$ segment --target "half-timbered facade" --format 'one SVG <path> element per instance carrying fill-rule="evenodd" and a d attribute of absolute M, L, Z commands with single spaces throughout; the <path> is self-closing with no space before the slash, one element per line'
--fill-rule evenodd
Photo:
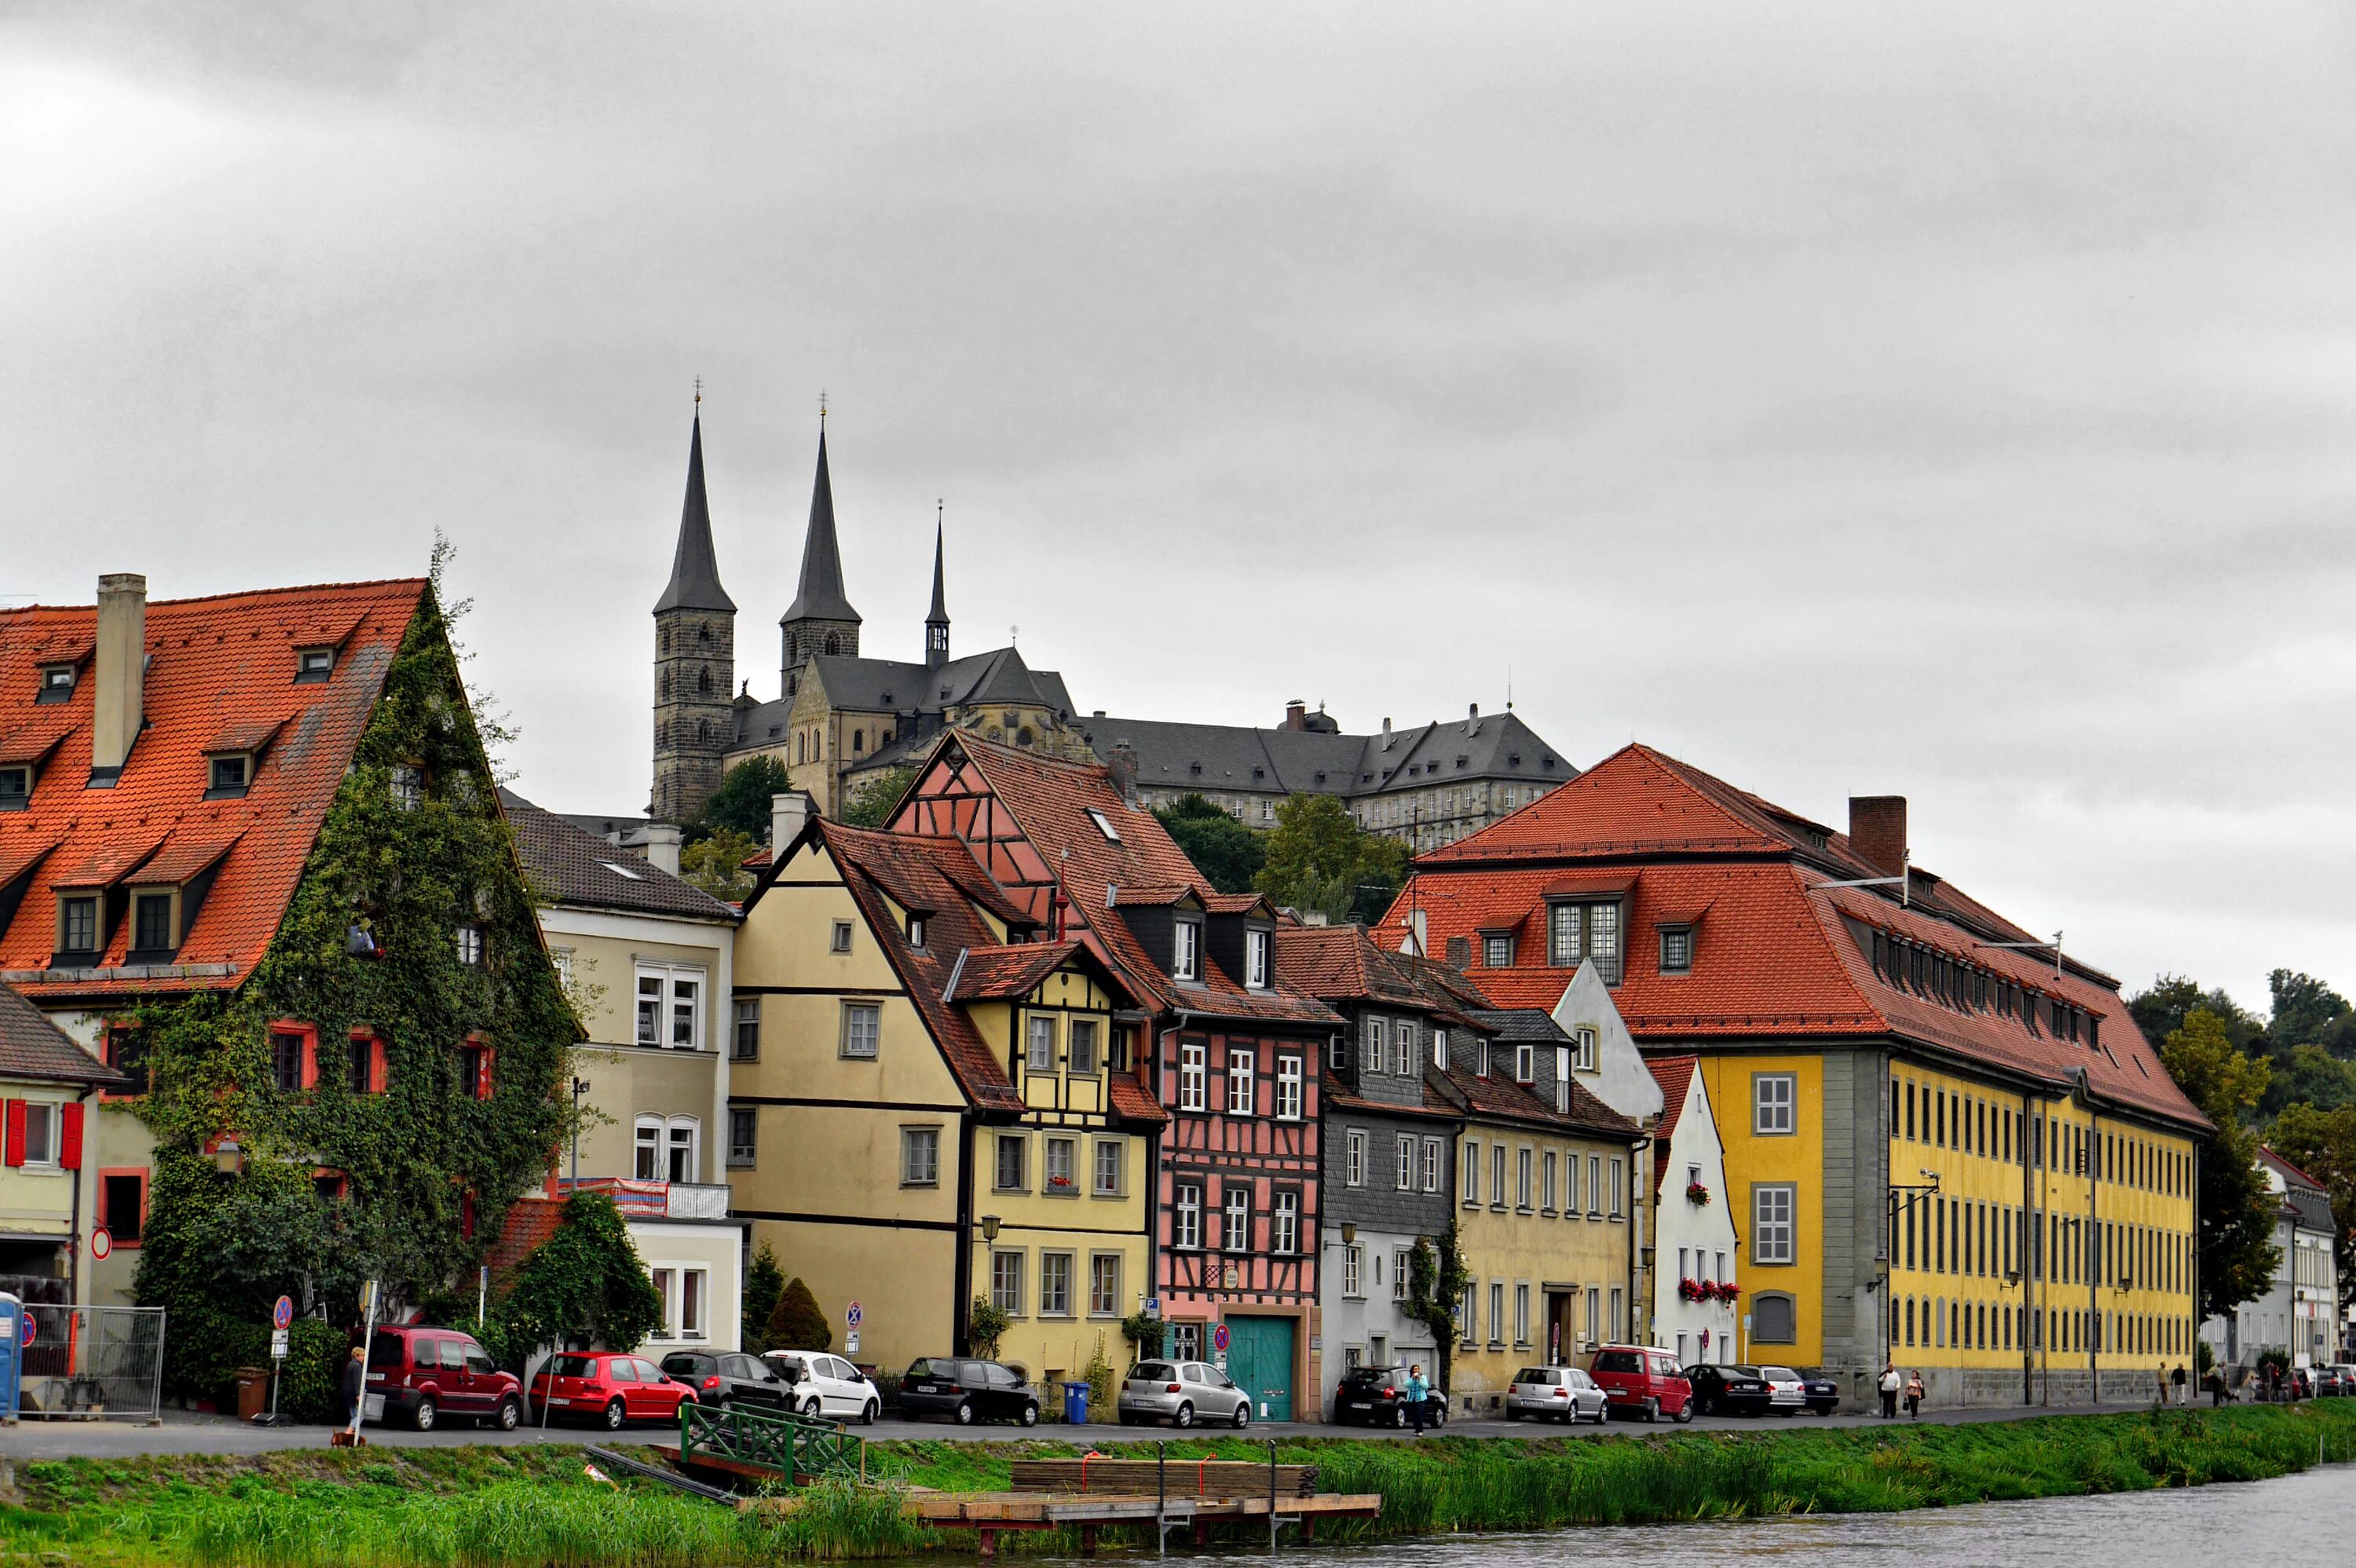
<path fill-rule="evenodd" d="M 962 840 L 993 881 L 1049 933 L 1078 941 L 1117 972 L 1138 1003 L 1115 1019 L 1115 1061 L 1133 1066 L 1169 1117 L 1152 1184 L 1157 1239 L 1151 1295 L 1170 1326 L 1175 1353 L 1221 1358 L 1267 1419 L 1288 1419 L 1312 1407 L 1321 1379 L 1319 1297 L 1322 1221 L 1319 1062 L 1341 1020 L 1330 1008 L 1281 985 L 1273 912 L 1260 897 L 1214 893 L 1159 822 L 1101 765 L 1069 763 L 952 734 L 929 757 L 891 819 L 893 831 Z"/>

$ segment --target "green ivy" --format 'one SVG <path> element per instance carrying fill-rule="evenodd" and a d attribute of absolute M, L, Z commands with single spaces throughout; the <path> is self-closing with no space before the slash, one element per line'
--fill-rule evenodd
<path fill-rule="evenodd" d="M 214 1398 L 278 1293 L 339 1326 L 356 1325 L 359 1282 L 375 1276 L 394 1301 L 417 1302 L 470 1275 L 514 1201 L 539 1182 L 569 1126 L 570 1106 L 556 1094 L 579 1030 L 539 935 L 532 901 L 504 820 L 442 616 L 429 594 L 409 627 L 276 933 L 250 980 L 231 997 L 203 996 L 141 1009 L 152 1087 L 132 1108 L 155 1138 L 148 1232 L 134 1291 L 143 1304 L 167 1307 L 166 1388 L 175 1393 Z M 269 1034 L 279 1019 L 316 1028 L 316 1086 L 287 1093 L 273 1084 Z M 383 1093 L 356 1093 L 348 1078 L 351 1031 L 365 1029 L 384 1041 L 389 1083 Z M 462 1083 L 459 1052 L 471 1035 L 495 1050 L 492 1094 L 476 1100 Z M 483 929 L 483 963 L 462 965 L 454 933 L 462 923 Z M 209 1147 L 233 1134 L 245 1156 L 235 1175 L 215 1169 Z M 394 769 L 419 769 L 423 795 L 410 805 L 394 794 Z M 321 1167 L 345 1174 L 344 1196 L 323 1200 L 309 1179 Z M 351 954 L 354 929 L 369 934 L 378 956 Z M 477 1234 L 463 1235 L 462 1214 L 471 1194 Z"/>
<path fill-rule="evenodd" d="M 632 1350 L 661 1323 L 661 1302 L 629 1237 L 626 1223 L 608 1195 L 581 1190 L 564 1200 L 558 1231 L 526 1257 L 510 1286 L 491 1308 L 489 1323 L 479 1326 L 487 1351 L 510 1370 L 520 1372 L 531 1353 L 541 1347 L 588 1341 L 616 1350 Z"/>

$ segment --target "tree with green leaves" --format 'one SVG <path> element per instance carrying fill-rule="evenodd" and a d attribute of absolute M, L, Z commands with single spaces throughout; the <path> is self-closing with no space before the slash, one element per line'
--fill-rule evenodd
<path fill-rule="evenodd" d="M 1262 836 L 1201 795 L 1189 793 L 1168 805 L 1155 808 L 1154 813 L 1173 838 L 1218 892 L 1232 894 L 1253 891 L 1255 880 L 1265 863 L 1268 850 Z"/>
<path fill-rule="evenodd" d="M 764 1240 L 754 1257 L 744 1283 L 741 1337 L 744 1349 L 755 1355 L 772 1348 L 768 1341 L 767 1326 L 787 1285 L 770 1243 Z"/>
<path fill-rule="evenodd" d="M 2161 1049 L 2168 1037 L 2182 1027 L 2187 1015 L 2195 1008 L 2204 1008 L 2218 1019 L 2236 1051 L 2265 1052 L 2265 1024 L 2237 1005 L 2222 988 L 2204 990 L 2197 982 L 2184 976 L 2158 976 L 2149 988 L 2127 998 L 2127 1009 L 2155 1051 Z"/>
<path fill-rule="evenodd" d="M 732 827 L 722 827 L 680 851 L 680 878 L 717 899 L 733 903 L 746 898 L 755 880 L 743 863 L 758 851 L 760 846 L 750 837 Z"/>
<path fill-rule="evenodd" d="M 868 828 L 881 828 L 898 800 L 916 776 L 917 770 L 911 764 L 888 768 L 863 780 L 855 789 L 849 789 L 839 817 L 845 826 Z"/>
<path fill-rule="evenodd" d="M 1409 855 L 1404 843 L 1360 828 L 1338 797 L 1295 793 L 1276 808 L 1277 826 L 1266 837 L 1266 861 L 1255 879 L 1255 888 L 1280 905 L 1323 912 L 1333 921 L 1356 920 L 1370 924 L 1378 920 L 1406 881 Z"/>
<path fill-rule="evenodd" d="M 795 1276 L 786 1285 L 767 1321 L 767 1339 L 771 1349 L 824 1352 L 831 1348 L 831 1329 L 812 1292 L 799 1276 Z"/>
<path fill-rule="evenodd" d="M 2266 1136 L 2266 1144 L 2278 1155 L 2322 1184 L 2329 1194 L 2340 1243 L 2336 1249 L 2341 1299 L 2356 1298 L 2356 1250 L 2347 1240 L 2356 1236 L 2356 1105 L 2343 1104 L 2326 1109 L 2301 1103 L 2288 1106 L 2277 1116 Z"/>
<path fill-rule="evenodd" d="M 662 1305 L 613 1200 L 602 1192 L 584 1190 L 564 1200 L 556 1232 L 526 1257 L 506 1294 L 493 1307 L 487 1325 L 494 1349 L 509 1367 L 519 1370 L 533 1350 L 582 1339 L 616 1350 L 632 1350 L 662 1323 Z"/>
<path fill-rule="evenodd" d="M 728 828 L 749 837 L 756 845 L 766 845 L 770 837 L 774 795 L 790 790 L 786 763 L 775 756 L 761 753 L 729 768 L 693 821 L 684 826 L 684 838 L 691 846 Z"/>
<path fill-rule="evenodd" d="M 2341 1058 L 2356 1056 L 2356 1014 L 2349 1001 L 2320 980 L 2301 973 L 2277 967 L 2268 976 L 2273 1008 L 2266 1031 L 2277 1052 L 2286 1053 L 2301 1046 L 2313 1046 Z"/>
<path fill-rule="evenodd" d="M 1435 1368 L 1432 1388 L 1444 1392 L 1451 1392 L 1452 1365 L 1458 1341 L 1457 1309 L 1474 1280 L 1463 1253 L 1457 1224 L 1452 1219 L 1438 1238 L 1420 1237 L 1408 1255 L 1409 1279 L 1406 1316 L 1426 1327 L 1433 1334 Z"/>
<path fill-rule="evenodd" d="M 2267 1064 L 2235 1048 L 2224 1019 L 2204 1007 L 2195 1005 L 2160 1045 L 2159 1054 L 2168 1072 L 2187 1096 L 2217 1126 L 2215 1140 L 2201 1160 L 2198 1202 L 2201 1298 L 2197 1311 L 2202 1319 L 2222 1314 L 2266 1292 L 2281 1258 L 2272 1240 L 2276 1203 L 2257 1166 L 2257 1139 L 2244 1120 L 2265 1095 L 2270 1073 Z"/>

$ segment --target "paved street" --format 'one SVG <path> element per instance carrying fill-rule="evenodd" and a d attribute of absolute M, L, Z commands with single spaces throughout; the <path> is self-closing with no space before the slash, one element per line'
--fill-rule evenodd
<path fill-rule="evenodd" d="M 109 1423 L 26 1423 L 0 1432 L 0 1456 L 19 1460 L 75 1456 L 116 1457 L 145 1454 L 252 1454 L 280 1449 L 326 1447 L 329 1430 L 316 1425 L 259 1429 L 217 1416 L 167 1413 L 162 1424 L 154 1427 Z M 1182 1435 L 1164 1428 L 1045 1424 L 1028 1431 L 1007 1424 L 963 1429 L 946 1423 L 886 1420 L 861 1432 L 875 1439 L 1007 1441 L 1028 1437 L 1069 1441 L 1132 1441 L 1183 1435 L 1233 1436 L 1228 1429 L 1210 1428 Z M 1848 1427 L 1882 1424 L 1875 1416 L 1846 1415 L 1779 1419 L 1698 1418 L 1687 1428 L 1614 1422 L 1602 1428 L 1460 1420 L 1446 1429 L 1462 1436 L 1592 1436 L 1603 1432 L 1640 1435 L 1649 1432 L 1779 1430 L 1810 1426 Z M 400 1447 L 444 1446 L 487 1443 L 572 1443 L 629 1444 L 665 1440 L 675 1429 L 659 1425 L 637 1426 L 616 1437 L 589 1427 L 559 1425 L 544 1431 L 528 1427 L 509 1435 L 453 1425 L 427 1434 L 371 1426 L 367 1431 L 371 1445 Z M 1298 1423 L 1254 1424 L 1247 1435 L 1255 1437 L 1351 1437 L 1376 1441 L 1403 1441 L 1413 1434 Z M 1944 1424 L 2019 1419 L 2037 1415 L 2097 1413 L 2094 1406 L 2040 1409 L 2000 1408 L 1925 1413 L 1923 1423 Z M 2132 1411 L 2147 1406 L 2131 1403 L 2101 1406 L 2103 1412 Z"/>

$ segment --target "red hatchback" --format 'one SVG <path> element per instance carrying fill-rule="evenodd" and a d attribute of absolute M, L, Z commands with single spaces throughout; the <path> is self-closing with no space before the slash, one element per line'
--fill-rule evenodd
<path fill-rule="evenodd" d="M 1638 1416 L 1650 1423 L 1665 1414 L 1681 1424 L 1690 1422 L 1694 1413 L 1692 1388 L 1669 1352 L 1651 1347 L 1631 1346 L 1603 1346 L 1593 1353 L 1589 1370 L 1594 1381 L 1606 1391 L 1606 1412 Z"/>
<path fill-rule="evenodd" d="M 652 1362 L 641 1357 L 619 1352 L 575 1352 L 552 1355 L 533 1377 L 530 1396 L 535 1422 L 552 1414 L 568 1414 L 598 1422 L 611 1431 L 635 1420 L 675 1421 L 680 1405 L 697 1402 L 691 1386 L 669 1376 Z"/>
<path fill-rule="evenodd" d="M 497 1368 L 480 1344 L 464 1333 L 423 1326 L 406 1325 L 376 1328 L 368 1354 L 365 1390 L 366 1416 L 372 1420 L 404 1419 L 420 1431 L 430 1431 L 442 1416 L 466 1417 L 513 1431 L 520 1414 L 520 1384 L 513 1375 Z"/>

